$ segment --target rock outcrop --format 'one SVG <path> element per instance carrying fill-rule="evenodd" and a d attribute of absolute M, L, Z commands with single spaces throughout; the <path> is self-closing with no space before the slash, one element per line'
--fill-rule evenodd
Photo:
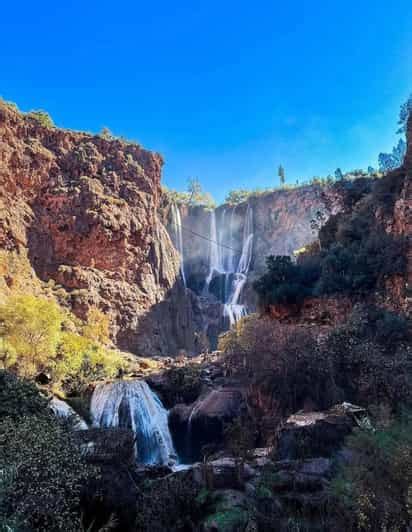
<path fill-rule="evenodd" d="M 35 118 L 19 113 L 6 104 L 0 103 L 0 293 L 7 294 L 11 289 L 50 294 L 83 319 L 93 305 L 110 315 L 113 339 L 120 348 L 143 354 L 174 354 L 179 348 L 189 346 L 192 335 L 192 305 L 186 303 L 184 291 L 178 280 L 179 258 L 157 213 L 161 191 L 160 186 L 162 157 L 133 143 L 44 126 Z"/>

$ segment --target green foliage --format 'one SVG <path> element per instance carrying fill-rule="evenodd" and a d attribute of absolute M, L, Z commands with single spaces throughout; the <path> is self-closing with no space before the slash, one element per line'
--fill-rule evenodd
<path fill-rule="evenodd" d="M 112 140 L 115 138 L 113 134 L 109 128 L 107 127 L 103 127 L 100 132 L 99 135 L 101 137 L 106 140 Z"/>
<path fill-rule="evenodd" d="M 19 111 L 17 104 L 15 102 L 9 101 L 6 100 L 1 97 L 0 98 L 0 104 L 1 104 L 15 111 Z"/>
<path fill-rule="evenodd" d="M 0 307 L 0 317 L 2 341 L 2 353 L 14 353 L 19 373 L 25 376 L 32 376 L 40 370 L 44 369 L 48 362 L 55 359 L 59 340 L 59 335 L 64 318 L 64 314 L 55 302 L 29 295 L 10 296 Z M 8 360 L 8 356 L 2 360 Z"/>
<path fill-rule="evenodd" d="M 9 418 L 3 419 L 0 423 L 0 470 L 14 472 L 14 477 L 5 494 L 6 517 L 18 515 L 25 525 L 35 530 L 78 531 L 80 527 L 80 490 L 89 473 L 83 462 L 78 448 L 71 439 L 70 433 L 51 416 L 24 416 L 16 422 Z"/>
<path fill-rule="evenodd" d="M 44 414 L 47 410 L 47 401 L 44 397 L 40 395 L 35 385 L 27 381 L 18 379 L 15 375 L 0 369 L 0 421 L 6 417 L 15 422 L 23 416 L 38 415 Z"/>
<path fill-rule="evenodd" d="M 109 340 L 109 320 L 101 311 L 92 308 L 89 312 L 87 322 L 76 326 L 77 320 L 67 312 L 63 311 L 54 301 L 30 295 L 17 295 L 8 297 L 0 307 L 0 359 L 4 366 L 26 377 L 32 377 L 43 371 L 51 373 L 56 382 L 62 382 L 69 391 L 78 391 L 85 387 L 89 381 L 115 376 L 123 365 L 122 357 L 116 352 L 105 347 Z"/>
<path fill-rule="evenodd" d="M 231 451 L 232 455 L 242 460 L 245 460 L 250 450 L 254 447 L 255 441 L 255 433 L 252 420 L 249 417 L 243 418 L 239 416 L 230 423 L 224 426 L 224 432 L 225 448 Z"/>
<path fill-rule="evenodd" d="M 334 379 L 337 386 L 345 392 L 345 399 L 356 404 L 367 406 L 387 405 L 392 410 L 399 410 L 402 404 L 412 404 L 412 351 L 410 345 L 410 335 L 407 321 L 402 317 L 382 309 L 362 305 L 355 308 L 349 320 L 344 324 L 336 328 L 325 341 L 323 349 L 329 356 L 334 369 Z"/>
<path fill-rule="evenodd" d="M 263 396 L 277 397 L 280 412 L 287 414 L 299 410 L 309 398 L 321 408 L 327 408 L 340 401 L 345 400 L 367 407 L 387 406 L 390 411 L 397 411 L 404 404 L 412 405 L 412 353 L 408 323 L 405 319 L 387 311 L 372 307 L 358 306 L 348 321 L 334 330 L 318 344 L 307 330 L 280 323 L 269 318 L 251 315 L 241 320 L 229 331 L 219 337 L 219 348 L 224 354 L 228 371 L 237 374 L 251 376 Z"/>
<path fill-rule="evenodd" d="M 136 529 L 140 532 L 159 532 L 166 530 L 173 532 L 189 530 L 197 530 L 196 526 L 214 503 L 214 496 L 206 490 L 199 491 L 199 487 L 193 480 L 190 475 L 169 476 L 162 479 L 146 482 L 140 486 L 137 499 L 137 518 Z"/>
<path fill-rule="evenodd" d="M 218 349 L 222 351 L 224 355 L 227 371 L 235 374 L 251 376 L 256 386 L 260 389 L 263 396 L 277 397 L 279 412 L 290 413 L 301 409 L 308 396 L 321 408 L 330 406 L 336 402 L 336 391 L 333 378 L 333 370 L 328 353 L 322 350 L 308 330 L 296 330 L 269 318 L 250 315 L 241 320 L 230 330 L 219 337 Z"/>
<path fill-rule="evenodd" d="M 223 532 L 231 532 L 235 530 L 243 530 L 247 524 L 249 517 L 249 513 L 243 508 L 234 507 L 232 508 L 223 509 L 214 513 L 208 517 L 206 521 L 206 525 Z"/>
<path fill-rule="evenodd" d="M 188 364 L 182 367 L 176 367 L 172 368 L 165 373 L 165 376 L 168 384 L 162 392 L 162 396 L 163 402 L 167 405 L 174 405 L 178 403 L 182 403 L 191 404 L 197 399 L 200 394 L 202 385 L 200 375 L 202 370 L 199 365 L 192 364 Z"/>
<path fill-rule="evenodd" d="M 242 203 L 247 201 L 250 196 L 253 195 L 253 191 L 242 189 L 239 189 L 235 190 L 231 190 L 227 195 L 225 199 L 225 203 L 230 204 L 228 205 L 234 206 Z"/>
<path fill-rule="evenodd" d="M 386 206 L 392 204 L 401 187 L 400 179 L 385 178 L 376 182 L 370 194 L 370 183 L 366 180 L 359 180 L 349 187 L 345 188 L 345 203 L 350 214 L 342 213 L 332 217 L 325 223 L 322 213 L 316 214 L 312 222 L 312 228 L 319 231 L 320 248 L 317 254 L 309 256 L 301 255 L 296 265 L 285 257 L 269 257 L 267 264 L 267 272 L 253 284 L 262 305 L 281 303 L 300 303 L 305 297 L 329 294 L 364 294 L 379 287 L 383 280 L 389 276 L 403 274 L 406 267 L 406 244 L 405 239 L 388 234 L 378 221 L 375 213 L 380 205 Z"/>
<path fill-rule="evenodd" d="M 29 112 L 26 116 L 31 119 L 35 120 L 37 123 L 43 127 L 47 128 L 51 128 L 55 127 L 53 121 L 51 117 L 46 111 L 40 110 L 34 110 Z"/>
<path fill-rule="evenodd" d="M 54 417 L 47 406 L 47 402 L 33 385 L 3 371 L 0 374 L 0 527 L 6 524 L 13 530 L 38 530 L 75 531 L 80 530 L 80 495 L 81 489 L 88 477 L 95 472 L 84 463 L 78 446 L 75 442 L 67 426 Z"/>
<path fill-rule="evenodd" d="M 348 440 L 347 445 L 351 458 L 347 464 L 342 467 L 339 474 L 332 484 L 331 494 L 335 511 L 335 521 L 347 530 L 374 531 L 381 530 L 402 531 L 406 529 L 412 518 L 412 414 L 405 414 L 401 419 L 385 429 L 367 431 L 358 429 Z"/>
<path fill-rule="evenodd" d="M 258 294 L 262 305 L 278 303 L 283 304 L 295 304 L 299 303 L 306 297 L 313 293 L 314 284 L 319 277 L 319 266 L 316 260 L 307 257 L 304 262 L 300 264 L 295 264 L 289 256 L 269 256 L 266 260 L 267 272 L 254 282 L 254 288 Z"/>
<path fill-rule="evenodd" d="M 282 165 L 279 165 L 278 172 L 278 174 L 281 186 L 283 186 L 285 183 L 285 171 Z"/>
<path fill-rule="evenodd" d="M 209 193 L 203 191 L 199 180 L 195 178 L 190 178 L 188 181 L 188 192 L 180 192 L 163 187 L 162 190 L 168 201 L 177 204 L 188 205 L 192 207 L 201 206 L 208 210 L 213 210 L 216 206 L 214 199 Z"/>

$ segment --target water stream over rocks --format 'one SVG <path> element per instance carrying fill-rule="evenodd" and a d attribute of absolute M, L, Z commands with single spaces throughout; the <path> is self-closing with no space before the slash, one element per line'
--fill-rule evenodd
<path fill-rule="evenodd" d="M 91 413 L 94 426 L 102 428 L 128 428 L 134 432 L 136 440 L 135 445 L 136 461 L 143 464 L 158 465 L 173 465 L 177 463 L 177 458 L 168 424 L 168 413 L 157 396 L 144 380 L 134 380 L 132 381 L 118 381 L 111 383 L 101 384 L 96 387 L 91 400 Z"/>

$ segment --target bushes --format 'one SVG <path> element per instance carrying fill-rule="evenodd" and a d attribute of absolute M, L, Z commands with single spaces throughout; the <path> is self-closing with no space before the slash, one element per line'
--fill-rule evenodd
<path fill-rule="evenodd" d="M 223 351 L 228 369 L 234 373 L 245 374 L 252 378 L 253 384 L 261 390 L 263 395 L 268 394 L 272 397 L 276 397 L 280 407 L 279 413 L 290 413 L 302 408 L 306 399 L 310 398 L 321 408 L 331 406 L 336 400 L 336 392 L 333 380 L 333 368 L 328 354 L 320 349 L 311 333 L 303 328 L 299 329 L 276 322 L 268 318 L 259 318 L 255 315 L 250 315 L 237 323 L 235 327 L 220 337 L 219 342 L 219 349 Z"/>
<path fill-rule="evenodd" d="M 82 461 L 79 449 L 71 439 L 70 433 L 51 416 L 25 416 L 15 422 L 9 417 L 0 422 L 0 469 L 12 473 L 12 479 L 5 495 L 7 514 L 18 515 L 24 524 L 36 530 L 76 531 L 80 530 L 80 492 L 82 485 L 88 477 L 87 469 Z"/>
<path fill-rule="evenodd" d="M 335 522 L 340 523 L 345 530 L 375 531 L 382 530 L 401 531 L 406 530 L 412 517 L 411 497 L 412 479 L 412 414 L 407 414 L 387 429 L 373 431 L 358 430 L 348 438 L 347 447 L 351 458 L 348 464 L 342 467 L 340 473 L 333 482 L 331 491 L 335 513 Z"/>
<path fill-rule="evenodd" d="M 75 444 L 67 427 L 55 418 L 47 407 L 47 402 L 32 385 L 18 379 L 14 376 L 5 372 L 0 372 L 0 522 L 11 524 L 17 522 L 23 530 L 77 531 L 81 529 L 80 518 L 80 493 L 85 481 L 94 471 L 86 466 L 82 459 L 79 448 Z"/>
<path fill-rule="evenodd" d="M 249 375 L 261 394 L 275 397 L 283 413 L 291 413 L 301 408 L 308 398 L 320 408 L 328 408 L 338 401 L 345 400 L 367 407 L 384 405 L 393 411 L 398 411 L 403 404 L 412 404 L 412 354 L 407 322 L 401 317 L 389 312 L 372 307 L 356 307 L 349 321 L 333 331 L 319 345 L 306 329 L 279 323 L 269 318 L 261 318 L 251 315 L 237 323 L 235 327 L 219 338 L 219 349 L 225 353 L 227 368 L 236 373 Z"/>
<path fill-rule="evenodd" d="M 34 120 L 40 125 L 43 127 L 48 128 L 52 128 L 54 127 L 54 123 L 51 117 L 46 111 L 40 110 L 34 110 L 25 115 L 29 118 Z"/>
<path fill-rule="evenodd" d="M 141 486 L 137 499 L 137 510 L 138 516 L 136 526 L 136 530 L 143 532 L 181 531 L 198 530 L 197 526 L 202 517 L 206 514 L 213 501 L 208 492 L 200 491 L 198 486 L 192 479 L 190 474 L 176 476 L 168 476 L 162 479 L 147 482 Z"/>
<path fill-rule="evenodd" d="M 410 345 L 410 339 L 406 320 L 397 315 L 374 307 L 357 306 L 347 323 L 339 327 L 330 334 L 324 345 L 324 349 L 329 355 L 333 364 L 336 384 L 344 391 L 346 400 L 365 406 L 380 406 L 387 405 L 390 409 L 399 411 L 403 404 L 412 404 L 412 351 Z"/>
<path fill-rule="evenodd" d="M 26 381 L 18 379 L 16 376 L 3 370 L 0 370 L 0 421 L 7 417 L 13 421 L 16 421 L 24 416 L 39 415 L 43 415 L 47 410 L 47 400 L 40 395 L 35 385 Z"/>
<path fill-rule="evenodd" d="M 86 324 L 79 323 L 77 319 L 59 307 L 54 301 L 30 295 L 16 295 L 8 298 L 0 307 L 0 359 L 4 366 L 26 377 L 32 377 L 41 372 L 49 372 L 55 380 L 64 383 L 69 388 L 76 384 L 77 388 L 81 387 L 86 381 L 115 376 L 123 364 L 120 355 L 104 346 L 109 340 L 108 325 L 108 318 L 97 309 L 90 309 Z"/>
<path fill-rule="evenodd" d="M 271 256 L 266 259 L 267 268 L 267 272 L 255 282 L 253 286 L 259 296 L 261 304 L 265 305 L 277 303 L 284 304 L 295 304 L 299 303 L 306 297 L 313 293 L 313 287 L 315 282 L 319 276 L 319 266 L 316 259 L 310 258 L 306 258 L 304 262 L 300 264 L 295 264 L 289 256 Z"/>
<path fill-rule="evenodd" d="M 381 229 L 373 226 L 367 217 L 359 216 L 350 221 L 340 218 L 333 218 L 321 229 L 320 236 L 322 248 L 317 255 L 307 256 L 300 256 L 298 263 L 293 263 L 290 257 L 272 256 L 267 259 L 267 272 L 253 284 L 262 305 L 279 304 L 299 304 L 305 297 L 338 294 L 363 294 L 375 289 L 381 279 L 391 275 L 402 274 L 405 270 L 406 264 L 405 241 L 388 234 Z"/>

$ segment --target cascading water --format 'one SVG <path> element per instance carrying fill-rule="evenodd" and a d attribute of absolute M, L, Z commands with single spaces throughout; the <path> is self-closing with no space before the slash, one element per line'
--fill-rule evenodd
<path fill-rule="evenodd" d="M 252 208 L 248 203 L 243 228 L 242 248 L 241 253 L 236 253 L 234 238 L 235 231 L 236 207 L 231 210 L 229 221 L 228 239 L 225 244 L 224 236 L 227 232 L 225 224 L 227 210 L 223 209 L 219 224 L 217 223 L 215 211 L 211 211 L 210 217 L 209 272 L 206 282 L 206 291 L 210 293 L 210 284 L 215 274 L 224 274 L 224 293 L 223 297 L 224 307 L 224 316 L 228 318 L 231 326 L 247 313 L 247 307 L 240 303 L 242 291 L 247 279 L 247 275 L 251 264 L 253 245 L 253 212 Z"/>
<path fill-rule="evenodd" d="M 54 396 L 49 402 L 49 406 L 56 416 L 65 419 L 69 419 L 72 421 L 72 425 L 75 430 L 87 430 L 88 426 L 86 422 L 78 415 L 70 405 Z"/>
<path fill-rule="evenodd" d="M 171 207 L 172 219 L 173 230 L 174 236 L 174 243 L 180 256 L 180 271 L 183 283 L 186 288 L 186 279 L 184 265 L 183 239 L 182 232 L 182 227 L 180 211 L 178 206 L 174 202 Z"/>
<path fill-rule="evenodd" d="M 145 381 L 139 380 L 133 381 L 119 381 L 97 386 L 93 394 L 91 404 L 91 412 L 94 426 L 103 428 L 112 427 L 129 428 L 136 434 L 135 452 L 137 461 L 146 464 L 161 464 L 172 465 L 178 462 L 168 425 L 168 413 L 157 396 L 149 387 Z"/>
<path fill-rule="evenodd" d="M 209 250 L 209 273 L 206 279 L 206 291 L 208 291 L 210 283 L 215 273 L 221 273 L 222 269 L 220 247 L 218 239 L 218 236 L 216 220 L 216 213 L 213 209 L 210 213 L 210 226 L 209 239 L 210 243 Z"/>

